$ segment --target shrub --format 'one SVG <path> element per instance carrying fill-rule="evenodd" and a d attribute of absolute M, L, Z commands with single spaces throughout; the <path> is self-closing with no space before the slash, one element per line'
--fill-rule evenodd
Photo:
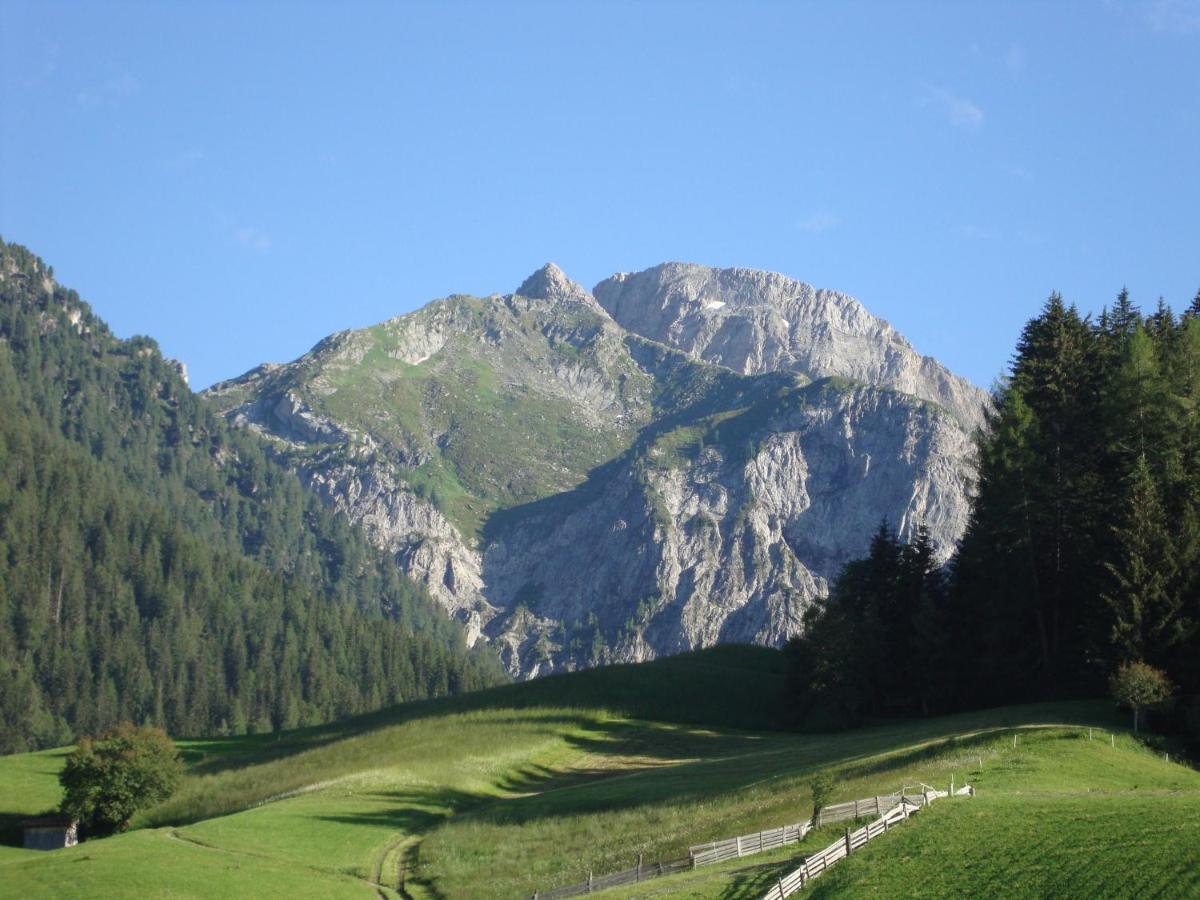
<path fill-rule="evenodd" d="M 812 826 L 816 826 L 820 812 L 828 803 L 836 786 L 836 781 L 833 773 L 826 771 L 820 771 L 814 775 L 810 783 L 813 803 Z"/>
<path fill-rule="evenodd" d="M 1134 728 L 1137 735 L 1139 727 L 1139 714 L 1141 709 L 1159 704 L 1170 698 L 1173 688 L 1171 683 L 1163 672 L 1143 662 L 1135 661 L 1121 666 L 1110 678 L 1110 689 L 1113 697 L 1118 703 L 1132 708 L 1134 715 Z"/>
<path fill-rule="evenodd" d="M 174 791 L 183 774 L 183 765 L 175 745 L 161 728 L 123 722 L 94 738 L 83 738 L 74 752 L 70 754 L 59 777 L 64 790 L 63 812 L 78 819 L 84 831 L 90 835 L 102 835 L 126 830 L 135 811 L 165 799 Z"/>

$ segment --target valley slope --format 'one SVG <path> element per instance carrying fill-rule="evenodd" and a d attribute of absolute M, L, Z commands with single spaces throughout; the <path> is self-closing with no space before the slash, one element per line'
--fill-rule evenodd
<path fill-rule="evenodd" d="M 813 885 L 823 895 L 892 893 L 903 883 L 905 896 L 1193 896 L 1197 890 L 1200 777 L 1117 729 L 1113 706 L 1100 702 L 1046 704 L 885 723 L 835 734 L 802 734 L 769 729 L 786 714 L 782 654 L 758 647 L 721 647 L 638 665 L 605 667 L 381 711 L 373 715 L 300 731 L 186 742 L 189 773 L 176 796 L 138 816 L 134 831 L 47 854 L 0 845 L 0 896 L 24 897 L 297 897 L 518 898 L 627 868 L 642 855 L 647 865 L 686 856 L 690 845 L 806 820 L 812 814 L 811 782 L 818 771 L 834 776 L 834 803 L 889 793 L 904 785 L 975 784 L 979 796 L 939 802 L 850 857 Z M 844 833 L 842 823 L 819 829 L 800 844 L 613 890 L 606 897 L 760 898 L 783 875 Z M 55 803 L 65 750 L 0 757 L 0 829 Z M 1064 722 L 1111 728 L 1096 732 Z"/>
<path fill-rule="evenodd" d="M 510 295 L 485 297 L 452 296 L 373 327 L 331 335 L 292 364 L 264 365 L 205 394 L 233 421 L 268 436 L 312 491 L 365 530 L 467 628 L 469 641 L 494 641 L 509 671 L 520 676 L 656 656 L 733 640 L 778 645 L 800 627 L 803 612 L 847 561 L 859 554 L 884 516 L 907 537 L 925 525 L 946 558 L 966 523 L 972 432 L 986 400 L 985 394 L 914 351 L 897 333 L 850 298 L 767 273 L 670 264 L 633 276 L 614 276 L 590 293 L 549 264 Z"/>
<path fill-rule="evenodd" d="M 355 528 L 319 503 L 255 435 L 232 428 L 189 390 L 178 364 L 164 358 L 150 338 L 119 339 L 77 294 L 56 283 L 51 268 L 23 247 L 0 243 L 0 753 L 56 745 L 126 720 L 154 722 L 182 735 L 263 731 L 327 721 L 391 703 L 489 685 L 505 678 L 493 655 L 465 648 L 460 629 Z"/>

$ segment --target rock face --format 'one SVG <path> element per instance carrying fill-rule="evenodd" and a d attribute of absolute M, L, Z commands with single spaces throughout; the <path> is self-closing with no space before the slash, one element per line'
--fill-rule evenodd
<path fill-rule="evenodd" d="M 955 415 L 968 429 L 978 427 L 987 395 L 969 382 L 951 373 L 933 358 L 917 354 L 904 337 L 848 295 L 821 289 L 774 273 L 743 269 L 718 269 L 692 264 L 666 263 L 636 274 L 618 274 L 600 283 L 593 291 L 598 301 L 623 327 L 746 375 L 786 369 L 812 377 L 841 376 L 872 385 L 889 387 L 936 403 Z"/>
<path fill-rule="evenodd" d="M 508 296 L 447 298 L 372 328 L 332 335 L 290 365 L 265 365 L 207 392 L 232 420 L 271 437 L 313 491 L 365 530 L 466 627 L 469 639 L 491 641 L 513 673 L 522 677 L 607 662 L 640 660 L 728 640 L 779 644 L 801 627 L 803 612 L 845 562 L 859 555 L 884 515 L 907 536 L 924 523 L 947 556 L 966 524 L 971 429 L 980 417 L 984 394 L 927 358 L 852 299 L 768 273 L 669 264 L 634 275 L 613 276 L 590 293 L 548 264 Z"/>

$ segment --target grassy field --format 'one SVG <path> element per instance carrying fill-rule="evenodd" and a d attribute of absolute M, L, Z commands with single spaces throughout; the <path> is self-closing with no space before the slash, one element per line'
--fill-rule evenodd
<path fill-rule="evenodd" d="M 0 896 L 300 896 L 515 897 L 630 866 L 642 852 L 647 862 L 686 855 L 687 845 L 806 819 L 812 808 L 807 782 L 818 768 L 835 770 L 838 800 L 866 797 L 920 781 L 942 786 L 971 780 L 981 792 L 975 799 L 943 801 L 860 852 L 814 885 L 823 895 L 1003 893 L 1037 896 L 1095 896 L 1113 892 L 1113 873 L 1137 870 L 1148 893 L 1195 892 L 1200 838 L 1200 774 L 1156 756 L 1123 732 L 1092 741 L 1074 722 L 1116 728 L 1112 709 L 1104 703 L 1031 706 L 895 723 L 826 736 L 768 729 L 780 719 L 778 654 L 749 648 L 729 648 L 641 666 L 617 667 L 404 707 L 331 726 L 284 735 L 188 742 L 189 778 L 175 798 L 143 815 L 128 834 L 45 855 L 0 848 Z M 605 896 L 757 897 L 802 854 L 827 844 L 837 829 L 825 829 L 803 845 L 663 879 Z M 0 809 L 10 822 L 53 806 L 62 750 L 0 758 Z M 1012 871 L 1032 846 L 1053 854 L 1053 859 Z"/>

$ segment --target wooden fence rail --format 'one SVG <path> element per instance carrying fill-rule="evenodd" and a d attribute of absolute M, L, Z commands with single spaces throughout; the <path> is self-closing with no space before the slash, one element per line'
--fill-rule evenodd
<path fill-rule="evenodd" d="M 802 841 L 814 827 L 810 822 L 802 822 L 691 846 L 687 857 L 644 865 L 639 857 L 638 865 L 622 871 L 593 877 L 584 882 L 534 893 L 533 900 L 555 900 L 587 894 L 611 887 L 640 882 L 686 870 L 775 849 Z M 816 827 L 872 816 L 880 818 L 856 832 L 847 832 L 851 852 L 888 829 L 893 823 L 907 818 L 907 811 L 950 794 L 922 784 L 915 787 L 903 786 L 899 792 L 826 806 L 818 813 Z M 790 885 L 803 869 L 796 887 L 781 895 L 778 886 L 767 897 L 782 898 L 798 889 L 813 876 L 809 871 L 821 872 L 842 856 L 827 857 L 835 844 L 805 862 L 810 869 L 802 866 L 779 883 Z M 845 852 L 847 837 L 834 842 Z M 957 794 L 966 794 L 971 789 L 963 788 Z"/>
<path fill-rule="evenodd" d="M 808 882 L 824 873 L 829 867 L 864 846 L 871 840 L 885 833 L 894 825 L 902 823 L 912 814 L 940 798 L 952 796 L 950 792 L 929 789 L 923 785 L 924 790 L 917 796 L 909 796 L 903 793 L 899 803 L 876 820 L 854 831 L 847 829 L 845 835 L 818 853 L 806 858 L 797 869 L 778 879 L 776 884 L 763 896 L 762 900 L 782 900 L 802 889 Z M 974 796 L 974 788 L 967 784 L 952 795 Z"/>
<path fill-rule="evenodd" d="M 691 857 L 684 857 L 676 860 L 647 864 L 643 864 L 618 872 L 596 877 L 589 877 L 588 881 L 546 891 L 534 892 L 534 900 L 554 900 L 582 895 L 621 885 L 636 883 L 694 868 Z"/>

